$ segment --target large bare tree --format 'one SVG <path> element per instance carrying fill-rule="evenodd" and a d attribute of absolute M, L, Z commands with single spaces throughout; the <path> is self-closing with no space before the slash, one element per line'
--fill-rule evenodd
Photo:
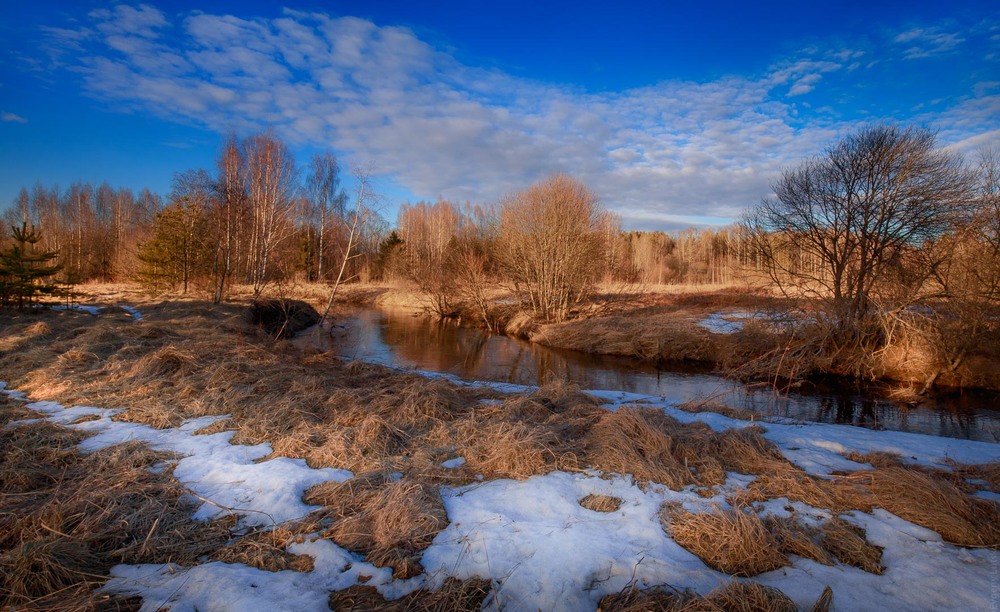
<path fill-rule="evenodd" d="M 500 263 L 523 299 L 529 303 L 535 315 L 546 321 L 561 321 L 566 319 L 572 307 L 586 296 L 605 269 L 605 231 L 606 215 L 599 206 L 597 198 L 583 183 L 563 174 L 557 174 L 505 199 L 501 206 L 497 250 Z"/>
<path fill-rule="evenodd" d="M 940 262 L 925 256 L 935 251 L 924 248 L 954 229 L 968 214 L 971 201 L 970 187 L 974 182 L 959 156 L 936 147 L 934 133 L 920 128 L 874 124 L 848 136 L 819 156 L 784 172 L 774 187 L 776 198 L 764 200 L 744 221 L 771 279 L 786 292 L 822 298 L 835 325 L 839 342 L 855 341 L 871 332 L 865 327 L 882 292 L 890 289 L 890 280 L 918 288 Z"/>

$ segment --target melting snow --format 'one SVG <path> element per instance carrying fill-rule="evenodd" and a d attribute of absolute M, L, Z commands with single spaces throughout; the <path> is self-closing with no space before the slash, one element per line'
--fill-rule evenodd
<path fill-rule="evenodd" d="M 101 306 L 77 304 L 65 305 L 62 304 L 58 305 L 52 305 L 50 309 L 60 311 L 72 311 L 83 312 L 92 315 L 97 315 L 105 308 Z M 141 321 L 143 317 L 142 313 L 137 308 L 127 305 L 114 305 L 118 308 L 130 315 L 136 321 Z"/>
<path fill-rule="evenodd" d="M 398 598 L 418 588 L 437 588 L 448 578 L 488 577 L 495 587 L 485 603 L 488 609 L 594 610 L 601 597 L 635 583 L 640 586 L 669 585 L 705 593 L 730 580 L 675 543 L 661 528 L 657 513 L 664 500 L 677 501 L 694 512 L 725 504 L 725 492 L 744 486 L 753 478 L 732 473 L 713 499 L 702 499 L 691 490 L 673 491 L 658 485 L 638 488 L 628 478 L 592 472 L 574 474 L 555 472 L 523 481 L 497 480 L 441 490 L 450 523 L 423 554 L 424 574 L 408 580 L 394 580 L 389 569 L 374 567 L 328 540 L 314 540 L 288 546 L 289 552 L 313 556 L 316 568 L 310 572 L 267 572 L 242 565 L 213 562 L 187 568 L 170 565 L 118 565 L 104 588 L 111 592 L 142 595 L 144 611 L 168 607 L 176 612 L 199 610 L 326 610 L 328 593 L 358 583 L 361 576 L 388 598 Z M 871 543 L 884 547 L 885 574 L 878 576 L 840 564 L 826 566 L 793 556 L 792 565 L 753 578 L 782 590 L 801 607 L 809 608 L 827 584 L 833 587 L 837 609 L 995 609 L 1000 598 L 1000 551 L 946 545 L 938 535 L 877 508 L 873 513 L 851 512 L 843 517 L 865 528 Z M 350 471 L 308 468 L 301 460 L 278 458 L 256 463 L 272 451 L 269 445 L 244 446 L 229 444 L 233 432 L 194 436 L 194 432 L 222 417 L 195 418 L 174 429 L 156 430 L 144 425 L 111 421 L 116 410 L 87 407 L 66 408 L 52 401 L 27 404 L 45 419 L 94 434 L 80 445 L 86 452 L 129 440 L 140 440 L 157 449 L 182 455 L 173 472 L 184 485 L 207 502 L 195 514 L 206 519 L 234 508 L 245 525 L 268 525 L 300 517 L 312 509 L 301 501 L 302 492 L 315 483 L 350 478 Z M 791 460 L 813 474 L 864 467 L 841 456 L 846 451 L 889 450 L 912 462 L 946 465 L 948 460 L 972 463 L 1000 461 L 1000 445 L 898 432 L 872 431 L 852 426 L 767 422 L 765 435 Z M 679 421 L 703 421 L 716 430 L 751 424 L 712 413 L 686 413 L 660 398 L 598 392 L 610 409 L 638 401 L 660 406 Z M 781 515 L 789 505 L 810 521 L 829 516 L 828 512 L 782 499 L 766 501 L 764 512 Z M 615 512 L 599 513 L 579 506 L 579 500 L 589 494 L 617 496 L 623 503 Z M 16 399 L 26 399 L 0 381 L 0 390 Z M 96 419 L 73 424 L 82 415 Z M 461 456 L 444 463 L 458 466 Z"/>

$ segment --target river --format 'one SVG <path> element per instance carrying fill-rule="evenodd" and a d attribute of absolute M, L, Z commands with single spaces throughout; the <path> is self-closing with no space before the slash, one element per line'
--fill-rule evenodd
<path fill-rule="evenodd" d="M 322 334 L 321 347 L 343 357 L 380 363 L 394 367 L 451 374 L 463 379 L 538 385 L 554 380 L 569 380 L 584 389 L 622 391 L 660 397 L 677 402 L 707 400 L 753 411 L 763 417 L 780 416 L 809 421 L 845 424 L 991 442 L 1000 442 L 1000 394 L 971 391 L 937 395 L 912 407 L 883 398 L 875 387 L 863 391 L 847 385 L 804 392 L 779 393 L 771 389 L 755 389 L 699 368 L 672 367 L 668 370 L 633 358 L 605 356 L 551 348 L 405 311 L 376 309 L 357 309 L 337 319 L 329 336 Z"/>

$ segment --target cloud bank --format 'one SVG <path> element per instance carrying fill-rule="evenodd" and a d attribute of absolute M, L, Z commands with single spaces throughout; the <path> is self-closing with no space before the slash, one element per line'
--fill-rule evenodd
<path fill-rule="evenodd" d="M 670 81 L 624 91 L 597 93 L 515 77 L 496 70 L 466 65 L 402 27 L 379 26 L 367 20 L 287 10 L 277 19 L 260 19 L 198 13 L 170 17 L 152 6 L 118 6 L 93 12 L 85 29 L 48 28 L 48 35 L 74 51 L 76 67 L 89 94 L 119 106 L 222 132 L 272 127 L 294 145 L 328 147 L 357 162 L 369 162 L 418 197 L 492 201 L 554 172 L 567 172 L 583 180 L 632 228 L 670 227 L 693 222 L 727 221 L 768 193 L 781 168 L 798 162 L 872 117 L 849 117 L 810 104 L 810 94 L 872 58 L 857 49 L 806 50 L 756 76 L 729 76 L 708 82 Z M 942 131 L 954 142 L 997 142 L 997 91 L 992 88 L 948 109 Z M 912 28 L 885 41 L 910 64 L 921 56 L 953 50 L 964 42 L 962 36 Z M 944 114 L 924 117 L 933 126 Z"/>

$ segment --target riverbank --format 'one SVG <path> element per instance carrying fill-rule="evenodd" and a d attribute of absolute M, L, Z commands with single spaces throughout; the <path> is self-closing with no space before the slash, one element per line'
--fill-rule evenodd
<path fill-rule="evenodd" d="M 958 352 L 949 352 L 933 344 L 954 342 L 938 337 L 949 330 L 950 320 L 928 333 L 918 332 L 916 322 L 903 319 L 893 327 L 892 341 L 872 355 L 836 353 L 822 347 L 829 332 L 814 301 L 782 297 L 744 287 L 724 286 L 657 286 L 603 291 L 578 309 L 573 320 L 552 324 L 539 323 L 514 305 L 511 295 L 497 291 L 490 295 L 489 328 L 554 348 L 637 358 L 657 365 L 700 364 L 741 380 L 793 388 L 820 379 L 840 378 L 847 384 L 882 382 L 891 386 L 894 399 L 914 402 L 933 385 L 940 389 L 981 389 L 1000 392 L 1000 325 L 980 327 L 978 341 Z M 339 291 L 342 302 L 361 306 L 406 309 L 433 315 L 432 303 L 406 284 L 345 286 Z M 470 308 L 462 317 L 463 324 L 487 327 L 483 318 Z"/>
<path fill-rule="evenodd" d="M 744 604 L 759 596 L 775 605 L 809 607 L 830 587 L 834 605 L 848 608 L 865 601 L 891 608 L 924 604 L 987 607 L 1000 538 L 996 465 L 1000 457 L 997 445 L 827 425 L 755 424 L 711 413 L 690 413 L 618 394 L 586 395 L 562 384 L 520 391 L 505 385 L 467 384 L 297 350 L 287 342 L 270 340 L 243 322 L 241 307 L 188 301 L 138 303 L 141 320 L 121 310 L 6 315 L 0 328 L 0 377 L 20 392 L 0 402 L 3 425 L 3 441 L 3 530 L 11 544 L 0 557 L 3 603 L 13 607 L 89 603 L 164 605 L 235 608 L 252 592 L 256 602 L 302 602 L 302 608 L 430 604 L 445 608 L 488 600 L 503 608 L 548 608 L 572 600 L 574 609 L 623 609 L 635 601 L 664 603 L 680 594 L 684 601 L 730 597 Z M 148 471 L 150 487 L 190 490 L 197 504 L 174 504 L 180 515 L 128 495 Z M 104 448 L 134 468 L 109 472 L 90 469 L 87 457 Z M 107 504 L 94 493 L 107 490 L 136 504 Z M 127 439 L 163 454 L 130 455 Z M 122 521 L 135 527 L 111 538 Z M 221 598 L 218 584 L 233 585 Z"/>

